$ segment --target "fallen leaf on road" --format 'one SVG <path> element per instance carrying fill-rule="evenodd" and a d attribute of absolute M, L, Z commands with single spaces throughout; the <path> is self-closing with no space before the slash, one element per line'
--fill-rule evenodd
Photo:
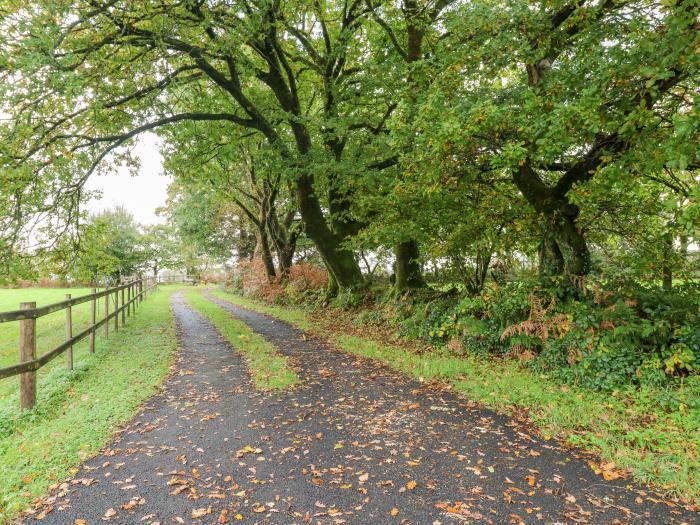
<path fill-rule="evenodd" d="M 193 519 L 198 518 L 200 518 L 212 513 L 212 507 L 209 507 L 205 508 L 193 509 L 192 512 L 191 516 Z"/>
<path fill-rule="evenodd" d="M 264 451 L 262 449 L 253 447 L 249 445 L 247 445 L 242 449 L 238 450 L 236 453 L 236 458 L 240 458 L 239 459 L 243 457 L 247 454 L 260 454 Z"/>

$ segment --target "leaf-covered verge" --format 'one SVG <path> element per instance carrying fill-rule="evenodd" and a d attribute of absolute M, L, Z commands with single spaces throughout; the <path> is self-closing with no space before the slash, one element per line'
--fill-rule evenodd
<path fill-rule="evenodd" d="M 336 308 L 317 310 L 302 307 L 272 305 L 218 290 L 216 295 L 238 305 L 274 316 L 328 339 L 343 350 L 380 361 L 422 381 L 438 381 L 460 393 L 491 408 L 519 417 L 526 417 L 538 427 L 545 439 L 556 438 L 600 455 L 602 461 L 593 468 L 613 462 L 617 468 L 628 470 L 635 479 L 689 501 L 697 501 L 700 496 L 700 432 L 700 411 L 696 403 L 700 390 L 696 378 L 688 378 L 681 388 L 675 389 L 644 383 L 635 389 L 603 391 L 563 383 L 557 375 L 551 375 L 505 356 L 487 359 L 475 352 L 456 352 L 447 345 L 427 344 L 422 340 L 408 340 L 387 324 L 380 323 L 381 314 L 367 310 L 359 314 Z M 664 396 L 678 400 L 671 404 L 659 403 Z M 378 320 L 373 323 L 367 318 L 372 315 Z"/>
<path fill-rule="evenodd" d="M 273 345 L 269 343 L 261 336 L 252 331 L 245 323 L 236 319 L 224 310 L 195 291 L 186 293 L 187 302 L 198 312 L 208 318 L 222 336 L 231 343 L 233 347 L 244 355 L 255 387 L 261 390 L 282 390 L 293 386 L 298 383 L 299 379 L 296 373 L 291 368 L 286 357 L 279 354 Z"/>
<path fill-rule="evenodd" d="M 80 353 L 72 372 L 57 366 L 39 384 L 37 405 L 32 411 L 20 413 L 17 393 L 0 401 L 0 523 L 7 523 L 23 508 L 50 488 L 76 472 L 79 464 L 99 451 L 111 438 L 114 432 L 134 415 L 143 401 L 155 393 L 174 361 L 176 345 L 175 327 L 169 300 L 174 288 L 162 288 L 147 299 L 117 334 L 112 331 L 107 339 L 98 334 L 95 354 Z"/>

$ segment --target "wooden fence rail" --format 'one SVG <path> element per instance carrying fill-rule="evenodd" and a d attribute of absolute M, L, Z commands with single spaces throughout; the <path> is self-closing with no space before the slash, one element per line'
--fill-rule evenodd
<path fill-rule="evenodd" d="M 113 318 L 115 332 L 119 329 L 121 315 L 121 325 L 125 325 L 127 317 L 135 313 L 135 309 L 157 285 L 155 277 L 129 280 L 123 284 L 98 292 L 93 288 L 90 294 L 74 298 L 68 293 L 65 300 L 38 308 L 35 302 L 22 302 L 18 311 L 0 312 L 0 323 L 19 321 L 20 364 L 0 368 L 0 379 L 20 375 L 20 405 L 22 409 L 30 409 L 36 404 L 36 371 L 64 352 L 67 354 L 67 364 L 69 369 L 73 368 L 73 346 L 89 335 L 89 349 L 92 354 L 95 350 L 95 334 L 100 327 L 104 326 L 104 336 L 109 334 L 109 323 Z M 36 319 L 62 310 L 66 311 L 66 341 L 36 358 Z M 73 335 L 72 307 L 91 301 L 90 316 L 90 326 L 78 333 Z M 104 297 L 105 315 L 99 322 L 96 318 L 97 300 Z M 113 298 L 114 310 L 109 309 L 110 297 Z"/>

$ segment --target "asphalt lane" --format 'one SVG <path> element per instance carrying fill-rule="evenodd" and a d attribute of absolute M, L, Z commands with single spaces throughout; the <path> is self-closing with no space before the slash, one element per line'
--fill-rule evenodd
<path fill-rule="evenodd" d="M 302 333 L 281 321 L 211 298 L 271 342 L 288 357 L 302 379 L 300 386 L 281 394 L 255 391 L 243 360 L 206 319 L 191 310 L 180 296 L 173 297 L 179 344 L 177 371 L 103 454 L 86 462 L 75 478 L 62 484 L 25 522 L 70 525 L 113 523 L 163 525 L 190 523 L 413 525 L 481 524 L 699 524 L 698 515 L 666 501 L 645 488 L 623 480 L 607 481 L 590 469 L 587 455 L 539 438 L 527 425 L 483 408 L 459 396 L 419 383 L 372 362 L 334 350 L 321 340 Z"/>

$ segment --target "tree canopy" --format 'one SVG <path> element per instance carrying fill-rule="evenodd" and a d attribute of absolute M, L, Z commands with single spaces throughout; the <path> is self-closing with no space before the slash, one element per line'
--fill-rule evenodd
<path fill-rule="evenodd" d="M 309 241 L 329 272 L 331 291 L 364 287 L 359 254 L 391 249 L 398 290 L 425 286 L 426 263 L 449 274 L 477 293 L 494 267 L 537 264 L 540 275 L 578 277 L 612 268 L 626 257 L 643 278 L 665 278 L 688 267 L 687 251 L 697 239 L 700 155 L 699 8 L 697 0 L 595 0 L 524 2 L 518 0 L 332 1 L 267 0 L 169 1 L 76 0 L 71 2 L 3 2 L 0 59 L 3 125 L 0 131 L 2 177 L 0 243 L 5 260 L 22 249 L 22 228 L 43 214 L 45 231 L 73 231 L 80 217 L 86 179 L 97 170 L 110 169 L 105 159 L 129 160 L 128 145 L 140 134 L 150 130 L 163 136 L 167 170 L 176 177 L 178 205 L 170 209 L 181 233 L 198 239 L 196 250 L 220 257 L 237 252 L 261 256 L 270 279 L 288 274 L 300 236 Z"/>

